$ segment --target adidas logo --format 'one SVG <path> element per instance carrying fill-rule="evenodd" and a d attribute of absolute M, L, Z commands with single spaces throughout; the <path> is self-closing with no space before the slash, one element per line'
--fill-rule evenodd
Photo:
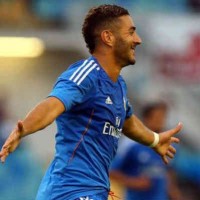
<path fill-rule="evenodd" d="M 106 104 L 110 104 L 110 105 L 114 103 L 112 101 L 110 97 L 111 96 L 108 96 L 105 102 Z"/>

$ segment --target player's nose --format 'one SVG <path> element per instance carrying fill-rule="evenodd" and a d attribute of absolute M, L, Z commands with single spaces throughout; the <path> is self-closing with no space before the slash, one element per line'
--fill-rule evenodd
<path fill-rule="evenodd" d="M 142 41 L 139 35 L 136 33 L 134 38 L 134 42 L 136 45 L 140 45 L 142 42 Z"/>

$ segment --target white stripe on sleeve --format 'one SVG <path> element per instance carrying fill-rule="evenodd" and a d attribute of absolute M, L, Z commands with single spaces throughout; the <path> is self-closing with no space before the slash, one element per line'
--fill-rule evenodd
<path fill-rule="evenodd" d="M 73 81 L 73 82 L 77 82 L 78 80 L 85 71 L 93 64 L 94 60 L 91 60 L 87 65 L 82 68 L 82 69 L 78 74 Z"/>
<path fill-rule="evenodd" d="M 88 61 L 89 60 L 85 60 L 83 64 L 73 73 L 69 80 L 72 80 L 76 75 L 85 65 Z"/>
<path fill-rule="evenodd" d="M 82 78 L 78 81 L 77 85 L 80 85 L 81 83 L 86 77 L 97 65 L 96 63 L 82 76 Z"/>

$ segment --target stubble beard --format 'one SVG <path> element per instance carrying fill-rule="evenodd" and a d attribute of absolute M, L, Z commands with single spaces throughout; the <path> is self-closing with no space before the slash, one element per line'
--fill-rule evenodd
<path fill-rule="evenodd" d="M 117 61 L 117 63 L 119 63 L 121 67 L 121 68 L 125 67 L 129 65 L 134 65 L 136 62 L 135 58 L 132 59 L 130 55 L 131 48 L 129 44 L 122 39 L 123 38 L 118 37 L 117 40 L 117 41 L 114 48 L 114 54 Z M 133 53 L 132 51 L 131 53 Z"/>

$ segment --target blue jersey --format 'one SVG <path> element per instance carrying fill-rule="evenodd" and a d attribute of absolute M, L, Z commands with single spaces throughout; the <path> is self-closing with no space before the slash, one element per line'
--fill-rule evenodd
<path fill-rule="evenodd" d="M 126 194 L 125 200 L 145 200 L 149 199 L 154 200 L 168 200 L 167 191 L 167 169 L 163 162 L 158 154 L 157 154 L 150 148 L 135 142 L 131 141 L 131 143 L 127 144 L 128 148 L 120 154 L 121 153 L 117 154 L 117 155 L 112 164 L 111 167 L 112 170 L 118 170 L 130 177 L 146 177 L 150 179 L 151 184 L 149 189 L 140 191 L 129 188 L 126 189 Z"/>
<path fill-rule="evenodd" d="M 82 196 L 92 195 L 105 191 L 109 192 L 109 166 L 115 155 L 124 120 L 132 115 L 132 110 L 127 98 L 125 81 L 119 76 L 117 82 L 112 81 L 94 57 L 90 56 L 87 60 L 82 60 L 70 66 L 58 79 L 49 97 L 56 97 L 63 103 L 66 109 L 56 120 L 57 127 L 56 142 L 56 152 L 55 157 L 44 177 L 39 190 L 37 200 L 72 200 Z"/>

